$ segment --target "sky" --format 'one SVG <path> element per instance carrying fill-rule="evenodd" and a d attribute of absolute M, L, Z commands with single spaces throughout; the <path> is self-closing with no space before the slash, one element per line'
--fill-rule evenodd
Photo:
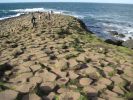
<path fill-rule="evenodd" d="M 0 0 L 0 3 L 7 2 L 93 2 L 106 3 L 126 3 L 131 4 L 132 3 L 133 5 L 133 0 Z"/>

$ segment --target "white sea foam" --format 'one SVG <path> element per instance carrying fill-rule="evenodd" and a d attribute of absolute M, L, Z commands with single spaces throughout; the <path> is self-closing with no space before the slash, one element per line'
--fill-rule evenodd
<path fill-rule="evenodd" d="M 61 14 L 66 13 L 64 12 L 68 13 L 68 11 L 62 10 L 51 9 L 37 8 L 28 8 L 24 9 L 19 9 L 11 10 L 9 11 L 16 12 L 24 13 L 31 12 L 47 12 L 52 10 L 53 11 L 55 12 L 53 13 Z"/>
<path fill-rule="evenodd" d="M 16 15 L 12 15 L 5 17 L 0 18 L 0 20 L 2 20 L 10 18 L 17 17 L 25 13 L 17 13 Z"/>
<path fill-rule="evenodd" d="M 104 25 L 100 27 L 104 27 L 104 31 L 108 33 L 109 35 L 109 31 L 116 31 L 120 34 L 124 34 L 126 36 L 124 38 L 116 37 L 117 38 L 125 41 L 129 39 L 131 36 L 133 39 L 133 27 L 130 27 L 125 25 L 110 23 L 111 24 L 103 23 L 101 24 Z"/>
<path fill-rule="evenodd" d="M 52 11 L 56 14 L 70 15 L 78 18 L 84 18 L 84 16 L 82 15 L 77 14 L 74 12 L 72 12 L 64 10 L 51 9 L 37 8 L 29 8 L 25 9 L 21 9 L 9 10 L 12 12 L 27 13 L 30 12 L 45 12 Z"/>
<path fill-rule="evenodd" d="M 52 11 L 56 14 L 60 14 L 73 16 L 79 18 L 83 19 L 84 17 L 84 16 L 77 14 L 74 12 L 72 12 L 64 10 L 48 9 L 40 8 L 28 8 L 24 9 L 17 9 L 6 11 L 3 12 L 15 12 L 18 14 L 8 16 L 1 18 L 0 19 L 1 20 L 2 20 L 14 17 L 20 16 L 22 14 L 32 12 L 47 12 Z"/>

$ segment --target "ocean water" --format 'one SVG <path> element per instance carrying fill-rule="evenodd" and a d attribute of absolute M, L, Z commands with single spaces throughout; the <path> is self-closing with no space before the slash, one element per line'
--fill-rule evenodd
<path fill-rule="evenodd" d="M 6 19 L 12 17 L 20 16 L 22 14 L 29 12 L 33 12 L 37 11 L 46 12 L 52 10 L 55 12 L 53 13 L 59 13 L 67 15 L 75 16 L 75 17 L 79 18 L 84 21 L 88 28 L 98 36 L 104 39 L 113 38 L 125 40 L 128 40 L 130 36 L 131 37 L 133 38 L 133 5 L 129 4 L 107 4 L 89 3 L 0 3 L 0 20 Z M 110 34 L 110 31 L 116 31 L 120 34 L 124 34 L 126 36 L 125 38 L 121 38 L 117 36 L 115 37 Z"/>

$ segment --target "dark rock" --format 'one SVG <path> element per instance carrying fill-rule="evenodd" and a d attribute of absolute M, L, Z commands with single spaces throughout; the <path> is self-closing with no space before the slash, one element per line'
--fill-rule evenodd
<path fill-rule="evenodd" d="M 68 46 L 67 45 L 63 45 L 62 48 L 63 49 L 68 49 Z"/>
<path fill-rule="evenodd" d="M 115 45 L 122 46 L 123 41 L 121 40 L 110 39 L 106 39 L 108 40 L 104 40 L 106 41 L 104 42 Z"/>
<path fill-rule="evenodd" d="M 133 38 L 132 40 L 128 40 L 122 43 L 122 47 L 123 46 L 133 49 Z"/>
<path fill-rule="evenodd" d="M 5 64 L 1 64 L 0 67 L 0 78 L 4 75 L 5 71 L 10 70 L 13 68 L 9 63 L 3 63 Z"/>
<path fill-rule="evenodd" d="M 12 68 L 12 67 L 9 63 L 5 63 L 1 65 L 0 66 L 0 71 L 11 70 Z"/>
<path fill-rule="evenodd" d="M 114 36 L 119 34 L 118 33 L 117 31 L 116 31 L 109 31 L 110 34 Z"/>
<path fill-rule="evenodd" d="M 121 38 L 125 38 L 126 36 L 123 34 L 122 34 L 117 35 Z"/>
<path fill-rule="evenodd" d="M 44 52 L 48 55 L 52 54 L 54 52 L 50 49 L 45 49 Z"/>
<path fill-rule="evenodd" d="M 18 47 L 18 44 L 14 43 L 12 45 L 11 43 L 11 48 L 15 48 Z"/>
<path fill-rule="evenodd" d="M 51 60 L 55 60 L 57 58 L 55 54 L 50 54 L 50 58 Z"/>

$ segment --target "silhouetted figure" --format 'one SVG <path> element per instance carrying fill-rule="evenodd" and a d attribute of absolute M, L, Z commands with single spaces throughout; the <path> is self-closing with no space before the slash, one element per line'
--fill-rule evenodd
<path fill-rule="evenodd" d="M 51 10 L 51 14 L 54 14 L 53 10 Z"/>
<path fill-rule="evenodd" d="M 49 11 L 48 13 L 48 19 L 50 20 L 51 19 L 51 15 Z"/>
<path fill-rule="evenodd" d="M 32 13 L 32 17 L 31 22 L 33 25 L 34 28 L 36 25 L 36 19 L 34 15 Z"/>

